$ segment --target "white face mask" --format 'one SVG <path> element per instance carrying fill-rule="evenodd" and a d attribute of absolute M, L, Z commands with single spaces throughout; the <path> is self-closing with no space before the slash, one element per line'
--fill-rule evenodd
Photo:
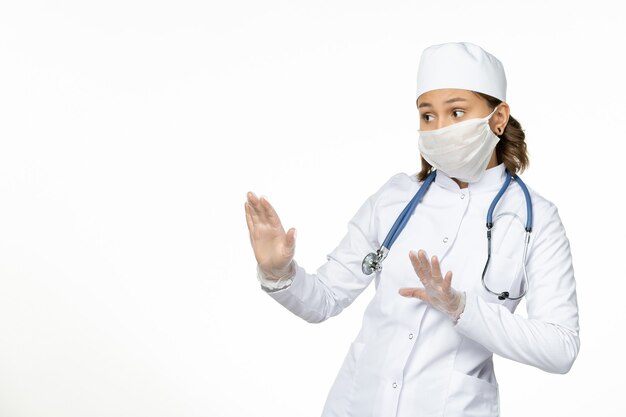
<path fill-rule="evenodd" d="M 487 166 L 499 139 L 492 131 L 489 125 L 489 119 L 496 112 L 497 106 L 491 114 L 483 118 L 475 118 L 456 123 L 439 129 L 427 131 L 419 130 L 419 137 L 418 144 L 421 155 L 435 168 L 442 171 L 451 177 L 469 183 L 479 181 L 484 174 Z"/>

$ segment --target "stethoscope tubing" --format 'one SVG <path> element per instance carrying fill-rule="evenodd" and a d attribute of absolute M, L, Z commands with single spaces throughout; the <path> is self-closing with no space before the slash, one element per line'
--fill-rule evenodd
<path fill-rule="evenodd" d="M 382 245 L 389 250 L 405 226 L 409 219 L 411 214 L 414 212 L 416 206 L 420 203 L 429 187 L 436 177 L 436 169 L 430 173 L 416 194 L 405 208 L 395 222 Z"/>
<path fill-rule="evenodd" d="M 501 300 L 507 299 L 514 300 L 520 299 L 526 294 L 528 287 L 528 281 L 526 267 L 526 263 L 527 251 L 530 240 L 530 235 L 532 231 L 532 204 L 530 194 L 525 184 L 519 176 L 512 176 L 509 171 L 505 169 L 506 175 L 505 181 L 501 188 L 490 205 L 487 214 L 486 225 L 487 229 L 488 251 L 487 261 L 483 270 L 481 280 L 483 286 L 488 292 L 497 296 Z M 527 216 L 525 228 L 525 238 L 522 262 L 522 266 L 524 279 L 524 289 L 521 295 L 512 298 L 507 291 L 498 293 L 489 289 L 484 280 L 491 258 L 491 242 L 493 223 L 493 213 L 498 203 L 505 192 L 508 188 L 512 179 L 518 182 L 524 194 L 527 211 Z M 403 210 L 392 226 L 380 248 L 375 252 L 370 253 L 363 259 L 362 266 L 363 273 L 367 275 L 382 270 L 382 262 L 386 257 L 389 252 L 391 247 L 398 237 L 413 213 L 416 207 L 421 201 L 437 174 L 437 170 L 433 170 L 425 180 L 419 190 Z"/>

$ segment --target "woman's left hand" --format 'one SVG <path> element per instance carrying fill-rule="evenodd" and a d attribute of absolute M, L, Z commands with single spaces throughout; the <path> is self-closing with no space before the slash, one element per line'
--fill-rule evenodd
<path fill-rule="evenodd" d="M 456 322 L 463 310 L 465 305 L 465 292 L 458 291 L 451 287 L 452 271 L 448 271 L 444 279 L 441 272 L 439 262 L 436 256 L 432 256 L 432 267 L 428 260 L 424 250 L 420 249 L 418 252 L 410 251 L 409 256 L 415 271 L 425 288 L 401 288 L 399 292 L 401 296 L 418 298 L 428 303 L 434 308 L 447 314 Z"/>

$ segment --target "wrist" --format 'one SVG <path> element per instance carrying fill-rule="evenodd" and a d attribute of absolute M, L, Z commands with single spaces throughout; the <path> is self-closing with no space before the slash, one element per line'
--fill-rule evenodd
<path fill-rule="evenodd" d="M 266 271 L 259 266 L 259 269 L 262 273 L 266 279 L 273 281 L 278 281 L 282 280 L 287 279 L 295 275 L 295 264 L 292 258 L 289 264 L 285 267 L 280 269 L 272 269 L 270 272 Z"/>
<path fill-rule="evenodd" d="M 456 323 L 460 317 L 464 310 L 466 301 L 466 295 L 465 291 L 461 291 L 459 292 L 458 293 L 458 303 L 456 307 L 453 311 L 450 312 L 450 316 L 452 319 L 454 323 Z"/>

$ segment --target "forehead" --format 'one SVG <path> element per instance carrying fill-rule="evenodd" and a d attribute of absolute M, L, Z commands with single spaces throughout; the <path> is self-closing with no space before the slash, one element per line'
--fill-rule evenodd
<path fill-rule="evenodd" d="M 417 105 L 429 104 L 433 106 L 440 106 L 446 104 L 446 101 L 456 98 L 460 98 L 465 100 L 470 103 L 475 103 L 480 101 L 479 96 L 471 90 L 459 89 L 437 89 L 435 90 L 431 90 L 420 95 L 417 100 Z"/>

